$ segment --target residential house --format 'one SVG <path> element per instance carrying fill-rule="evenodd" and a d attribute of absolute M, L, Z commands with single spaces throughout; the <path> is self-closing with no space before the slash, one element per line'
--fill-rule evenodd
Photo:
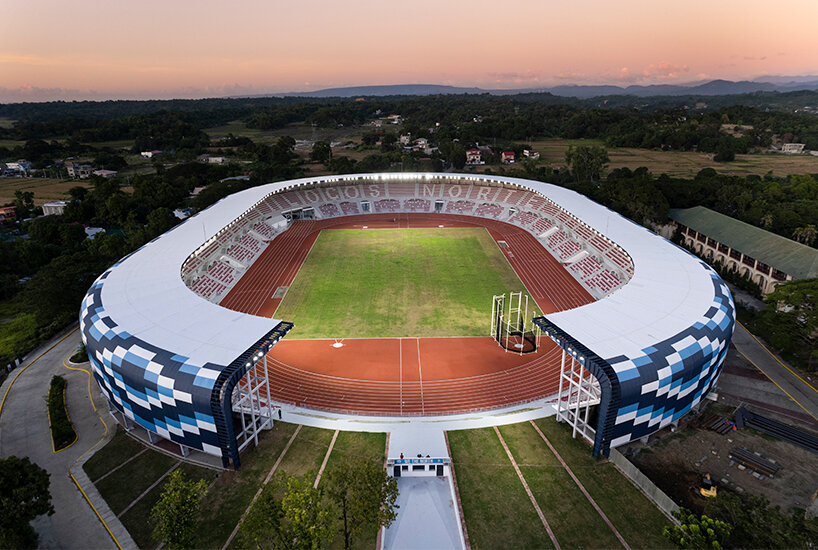
<path fill-rule="evenodd" d="M 0 207 L 0 221 L 4 221 L 4 220 L 16 218 L 16 207 L 12 206 L 5 207 Z"/>
<path fill-rule="evenodd" d="M 92 172 L 92 174 L 98 176 L 102 177 L 106 179 L 110 179 L 117 176 L 118 172 L 117 171 L 100 169 L 102 170 L 96 170 Z"/>
<path fill-rule="evenodd" d="M 505 151 L 501 153 L 501 162 L 504 164 L 510 164 L 515 163 L 515 156 L 516 158 L 515 152 L 511 151 Z"/>
<path fill-rule="evenodd" d="M 65 207 L 67 203 L 61 200 L 59 201 L 55 201 L 44 203 L 42 207 L 43 209 L 43 213 L 45 216 L 54 215 L 63 215 Z"/>
<path fill-rule="evenodd" d="M 538 160 L 540 157 L 540 153 L 533 150 L 525 149 L 523 151 L 523 156 L 524 156 L 533 160 Z"/>
<path fill-rule="evenodd" d="M 786 143 L 782 145 L 781 152 L 788 154 L 801 154 L 804 152 L 805 144 L 801 143 Z"/>
<path fill-rule="evenodd" d="M 473 165 L 481 165 L 486 163 L 482 159 L 482 154 L 480 150 L 476 148 L 473 148 L 466 150 L 466 164 Z"/>

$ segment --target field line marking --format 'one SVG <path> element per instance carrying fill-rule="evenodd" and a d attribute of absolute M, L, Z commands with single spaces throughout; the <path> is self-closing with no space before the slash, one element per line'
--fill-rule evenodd
<path fill-rule="evenodd" d="M 742 352 L 736 348 L 739 353 L 754 366 L 772 382 L 794 402 L 806 412 L 809 416 L 818 421 L 818 417 L 814 415 L 808 410 L 797 400 L 774 380 L 762 369 L 746 355 Z"/>
<path fill-rule="evenodd" d="M 763 344 L 759 339 L 742 324 L 738 321 L 739 324 L 766 352 L 782 366 L 786 369 L 803 383 L 817 393 L 818 393 L 818 389 L 813 386 L 804 380 L 800 376 L 784 363 Z"/>
<path fill-rule="evenodd" d="M 336 430 L 333 436 L 325 456 L 315 480 L 313 488 L 317 489 L 324 470 L 328 461 L 340 430 Z"/>
<path fill-rule="evenodd" d="M 543 310 L 530 291 L 523 280 L 523 278 L 519 272 L 515 269 L 506 253 L 505 253 L 491 233 L 491 230 L 485 226 L 483 228 L 488 235 L 490 240 L 492 241 L 502 257 L 505 259 L 513 273 L 514 273 L 528 295 L 541 311 Z M 504 240 L 508 241 L 508 237 L 498 231 L 495 232 Z M 550 300 L 550 296 L 546 292 L 545 297 Z M 525 261 L 520 263 L 525 264 Z M 523 267 L 521 264 L 521 270 Z M 510 251 L 510 244 L 509 249 Z"/>
<path fill-rule="evenodd" d="M 30 362 L 17 373 L 11 381 L 8 386 L 0 404 L 0 414 L 2 414 L 4 403 L 16 379 L 28 368 L 39 360 L 44 355 L 75 332 L 79 330 L 79 327 L 76 327 L 45 350 Z"/>
<path fill-rule="evenodd" d="M 119 464 L 98 478 L 91 482 L 95 484 L 100 481 L 101 481 L 118 470 L 143 454 L 149 450 L 148 446 L 143 448 L 143 449 L 125 460 L 125 461 Z"/>
<path fill-rule="evenodd" d="M 67 362 L 67 358 L 63 358 L 63 364 L 67 369 L 77 371 L 82 371 L 86 373 L 88 378 L 87 388 L 89 399 L 92 405 L 94 411 L 95 413 L 98 409 L 93 399 L 91 389 L 91 381 L 92 375 L 90 371 L 81 367 L 73 367 L 69 366 Z"/>
<path fill-rule="evenodd" d="M 423 384 L 422 375 L 421 362 L 419 342 L 420 338 L 416 338 L 417 347 L 418 363 L 418 370 L 420 386 L 421 400 L 421 407 L 422 413 L 425 413 L 425 407 L 423 391 Z"/>
<path fill-rule="evenodd" d="M 608 526 L 626 550 L 632 550 L 619 532 L 605 514 L 570 468 L 533 420 L 529 420 L 530 423 L 565 469 L 584 495 Z"/>
<path fill-rule="evenodd" d="M 226 550 L 236 536 L 241 525 L 252 507 L 260 496 L 265 486 L 269 483 L 291 445 L 303 426 L 299 424 L 282 451 L 268 474 L 237 523 L 227 540 L 222 547 L 221 550 Z"/>
<path fill-rule="evenodd" d="M 556 550 L 560 550 L 560 546 L 544 515 L 522 473 L 505 441 L 504 440 L 497 426 L 494 426 L 494 430 L 500 441 L 521 482 L 529 498 L 549 536 Z"/>
<path fill-rule="evenodd" d="M 311 244 L 309 249 L 300 264 L 288 286 L 288 287 L 292 286 L 306 261 L 313 249 L 316 243 L 321 236 L 323 229 L 319 228 L 318 230 L 318 234 Z M 274 318 L 277 312 L 284 300 L 282 297 L 272 314 L 272 318 Z M 297 247 L 290 256 L 290 260 L 296 258 L 301 247 Z M 298 244 L 300 244 L 313 233 L 310 231 L 303 236 Z M 282 277 L 286 276 L 286 270 L 281 273 Z M 279 283 L 286 281 L 278 280 Z M 289 287 L 287 292 L 289 294 Z M 279 284 L 278 286 L 283 286 Z"/>
<path fill-rule="evenodd" d="M 146 495 L 161 482 L 175 470 L 183 464 L 181 460 L 175 464 L 164 474 L 152 484 L 143 492 L 138 496 L 124 509 L 120 513 L 116 514 L 116 518 L 120 518 L 126 513 Z"/>

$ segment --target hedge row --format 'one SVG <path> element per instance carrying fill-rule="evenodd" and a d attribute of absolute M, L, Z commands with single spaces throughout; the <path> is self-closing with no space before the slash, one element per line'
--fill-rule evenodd
<path fill-rule="evenodd" d="M 50 385 L 48 397 L 48 412 L 52 439 L 55 452 L 70 446 L 77 438 L 76 433 L 68 416 L 65 401 L 65 396 L 66 380 L 60 376 L 53 376 Z"/>

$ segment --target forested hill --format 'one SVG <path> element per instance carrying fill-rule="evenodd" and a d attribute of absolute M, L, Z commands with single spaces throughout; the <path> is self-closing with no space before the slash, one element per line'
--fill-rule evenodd
<path fill-rule="evenodd" d="M 761 91 L 752 93 L 725 95 L 707 95 L 701 94 L 656 96 L 648 97 L 624 94 L 602 95 L 584 99 L 560 96 L 542 92 L 533 92 L 499 96 L 487 94 L 432 95 L 428 96 L 404 95 L 365 97 L 366 102 L 392 104 L 399 110 L 402 104 L 422 101 L 435 103 L 448 99 L 472 104 L 476 107 L 496 101 L 571 105 L 589 108 L 629 108 L 644 112 L 681 108 L 694 112 L 708 112 L 731 106 L 747 106 L 767 110 L 776 110 L 793 112 L 806 109 L 818 114 L 818 91 L 768 92 Z M 26 122 L 39 122 L 66 119 L 104 120 L 163 111 L 180 111 L 196 113 L 196 117 L 213 125 L 225 121 L 245 118 L 258 108 L 318 105 L 333 105 L 355 103 L 355 98 L 329 97 L 286 97 L 210 98 L 205 99 L 85 101 L 0 104 L 0 118 Z"/>

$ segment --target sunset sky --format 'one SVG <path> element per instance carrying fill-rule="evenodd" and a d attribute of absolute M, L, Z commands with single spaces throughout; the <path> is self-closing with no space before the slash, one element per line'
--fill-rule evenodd
<path fill-rule="evenodd" d="M 0 0 L 0 102 L 88 99 L 201 97 L 311 90 L 340 86 L 421 83 L 498 88 L 532 87 L 559 84 L 634 84 L 679 83 L 718 78 L 737 80 L 767 75 L 818 75 L 818 0 L 791 0 L 783 4 L 757 0 L 662 1 L 596 0 L 499 2 L 478 0 L 349 1 L 190 0 Z"/>

